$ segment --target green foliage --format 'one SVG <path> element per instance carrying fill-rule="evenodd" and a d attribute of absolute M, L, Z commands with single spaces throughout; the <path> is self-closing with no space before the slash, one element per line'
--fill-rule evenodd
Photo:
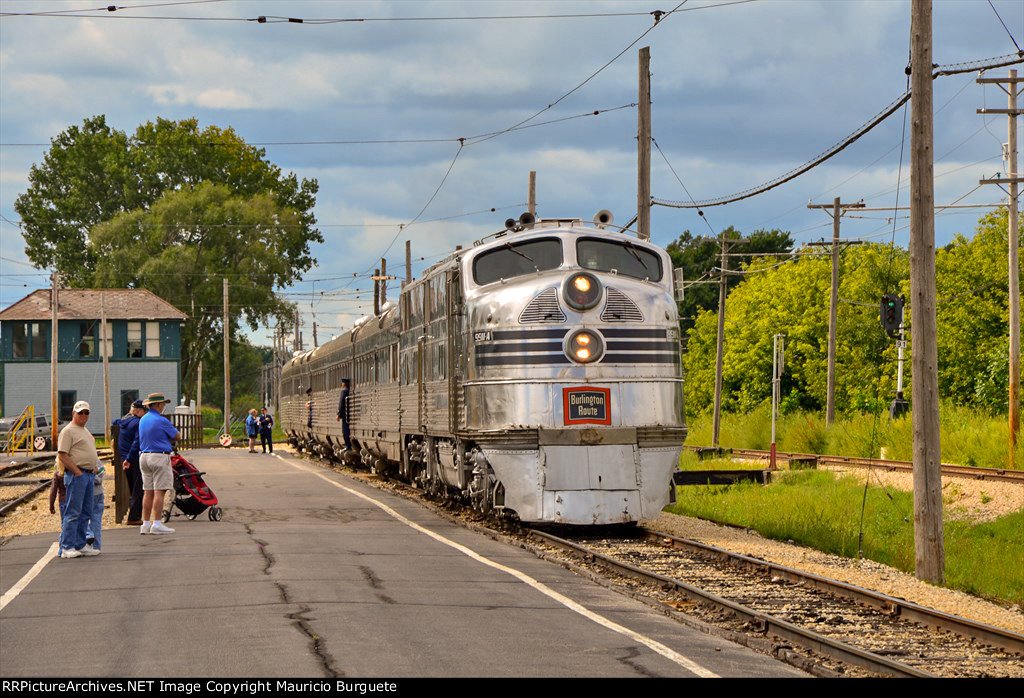
<path fill-rule="evenodd" d="M 203 182 L 218 182 L 238 196 L 270 195 L 278 206 L 292 211 L 299 226 L 294 235 L 308 242 L 322 242 L 312 211 L 318 186 L 316 180 L 298 180 L 294 174 L 284 175 L 279 168 L 264 159 L 265 151 L 248 145 L 232 130 L 210 126 L 201 130 L 196 119 L 177 121 L 160 119 L 139 126 L 131 136 L 108 126 L 103 115 L 85 119 L 81 127 L 72 126 L 54 138 L 42 163 L 31 167 L 28 190 L 16 198 L 15 208 L 22 220 L 27 255 L 39 268 L 55 267 L 72 286 L 92 287 L 92 276 L 102 251 L 89 244 L 92 227 L 121 213 L 148 209 L 166 192 L 190 189 Z M 307 270 L 310 259 L 300 251 L 288 261 Z"/>
<path fill-rule="evenodd" d="M 828 336 L 828 302 L 831 280 L 830 259 L 806 252 L 795 261 L 781 264 L 774 260 L 753 261 L 746 269 L 746 277 L 727 298 L 725 354 L 723 362 L 723 409 L 746 413 L 771 398 L 773 334 L 785 334 L 786 359 L 781 388 L 783 412 L 823 409 L 826 403 Z M 841 257 L 840 298 L 851 302 L 841 303 L 838 310 L 836 407 L 840 410 L 875 408 L 890 401 L 895 385 L 895 347 L 885 339 L 878 321 L 878 300 L 885 288 L 897 288 L 896 280 L 907 279 L 907 254 L 875 244 L 848 249 Z M 712 311 L 700 312 L 690 333 L 685 365 L 687 378 L 686 399 L 690 411 L 703 411 L 712 407 L 718 318 Z"/>
<path fill-rule="evenodd" d="M 1005 410 L 1008 399 L 1008 259 L 1007 255 L 1008 231 L 1006 210 L 1002 208 L 983 217 L 972 240 L 958 234 L 951 244 L 937 253 L 936 262 L 938 341 L 938 368 L 941 395 L 961 404 L 978 406 L 991 410 Z"/>
<path fill-rule="evenodd" d="M 683 269 L 684 281 L 694 281 L 705 276 L 720 264 L 721 238 L 700 235 L 695 237 L 687 230 L 678 239 L 666 246 L 674 267 Z M 743 256 L 730 258 L 729 267 L 735 269 L 749 263 L 760 254 L 787 252 L 791 251 L 794 243 L 789 233 L 777 230 L 757 230 L 740 243 L 741 233 L 730 226 L 721 233 L 728 240 L 737 241 L 736 245 L 730 245 L 729 250 Z M 692 328 L 700 310 L 717 309 L 719 292 L 718 285 L 696 284 L 686 288 L 685 300 L 679 304 L 680 324 L 684 331 Z M 740 281 L 739 277 L 728 277 L 727 288 L 735 287 Z"/>
<path fill-rule="evenodd" d="M 23 221 L 27 255 L 39 267 L 55 266 L 70 286 L 147 288 L 190 316 L 182 331 L 182 386 L 195 386 L 197 364 L 222 331 L 223 277 L 230 277 L 230 324 L 246 323 L 253 330 L 273 316 L 287 326 L 294 314 L 291 305 L 274 295 L 274 289 L 289 286 L 314 264 L 309 245 L 322 241 L 312 212 L 318 187 L 316 180 L 300 180 L 264 159 L 265 151 L 248 145 L 232 130 L 209 126 L 201 130 L 196 119 L 177 121 L 162 119 L 140 125 L 131 136 L 109 127 L 101 114 L 58 134 L 42 163 L 31 168 L 28 190 L 17 198 L 15 206 Z"/>

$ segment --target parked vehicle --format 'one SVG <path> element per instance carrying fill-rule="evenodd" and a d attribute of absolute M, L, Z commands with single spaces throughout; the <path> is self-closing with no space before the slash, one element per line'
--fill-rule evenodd
<path fill-rule="evenodd" d="M 34 418 L 35 424 L 32 435 L 36 450 L 49 451 L 53 450 L 50 415 L 36 415 Z M 0 450 L 6 451 L 8 447 L 9 432 L 19 420 L 21 415 L 0 418 Z M 58 433 L 68 422 L 58 422 Z"/>

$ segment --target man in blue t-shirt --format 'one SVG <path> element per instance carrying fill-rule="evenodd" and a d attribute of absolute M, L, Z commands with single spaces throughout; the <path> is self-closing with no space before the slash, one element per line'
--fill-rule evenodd
<path fill-rule="evenodd" d="M 159 520 L 163 510 L 165 492 L 173 488 L 173 475 L 170 462 L 170 458 L 173 448 L 172 443 L 179 438 L 179 434 L 170 421 L 160 413 L 169 402 L 162 393 L 151 393 L 142 403 L 148 410 L 139 423 L 140 467 L 143 483 L 142 523 L 139 530 L 142 535 L 157 535 L 174 533 L 174 529 L 167 527 Z"/>

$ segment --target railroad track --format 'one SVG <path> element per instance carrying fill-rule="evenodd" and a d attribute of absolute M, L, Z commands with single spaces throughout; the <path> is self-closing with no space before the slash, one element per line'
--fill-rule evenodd
<path fill-rule="evenodd" d="M 777 451 L 776 460 L 815 460 L 819 465 L 847 467 L 870 468 L 898 472 L 913 472 L 913 461 L 903 461 Z M 984 480 L 994 480 L 1014 482 L 1024 485 L 1024 471 L 945 464 L 941 464 L 942 475 Z M 768 461 L 770 457 L 770 451 L 765 450 L 732 448 L 724 450 L 735 457 Z M 686 446 L 693 450 L 711 450 L 703 447 Z"/>
<path fill-rule="evenodd" d="M 911 677 L 1024 677 L 1024 636 L 929 609 L 912 603 L 833 580 L 639 527 L 632 535 L 609 537 L 577 536 L 567 539 L 534 529 L 529 536 L 574 557 L 577 564 L 599 567 L 617 576 L 639 581 L 646 594 L 673 610 L 700 617 L 710 617 L 713 624 L 720 625 L 723 613 L 741 621 L 741 630 L 748 635 L 776 638 L 776 642 L 788 643 L 847 666 L 853 665 L 877 675 Z"/>
<path fill-rule="evenodd" d="M 52 468 L 55 462 L 55 457 L 51 455 L 34 457 L 24 463 L 0 467 L 0 485 L 4 481 L 24 476 L 35 471 Z M 30 490 L 11 497 L 4 497 L 4 487 L 0 487 L 0 517 L 5 516 L 22 504 L 29 501 L 39 493 L 50 486 L 50 477 L 47 477 Z M 98 454 L 101 460 L 109 462 L 113 452 L 109 449 L 99 449 Z"/>

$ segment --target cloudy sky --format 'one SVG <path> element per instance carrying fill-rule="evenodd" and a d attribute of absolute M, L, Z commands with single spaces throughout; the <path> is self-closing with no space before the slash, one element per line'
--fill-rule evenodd
<path fill-rule="evenodd" d="M 321 343 L 372 306 L 372 292 L 356 298 L 331 292 L 372 288 L 363 276 L 387 253 L 389 272 L 404 266 L 404 240 L 411 239 L 417 271 L 454 247 L 500 229 L 505 218 L 524 211 L 529 170 L 536 170 L 539 215 L 588 219 L 605 207 L 623 224 L 636 212 L 636 110 L 638 49 L 649 45 L 652 57 L 653 137 L 652 194 L 665 200 L 712 199 L 755 187 L 809 161 L 870 119 L 906 91 L 910 8 L 906 0 L 757 0 L 745 2 L 690 0 L 655 26 L 650 12 L 676 8 L 672 2 L 368 2 L 256 0 L 126 2 L 114 13 L 86 0 L 1 0 L 0 13 L 60 11 L 64 16 L 0 15 L 0 308 L 47 284 L 46 273 L 27 265 L 13 200 L 26 189 L 29 167 L 41 161 L 51 137 L 97 113 L 124 132 L 155 118 L 198 118 L 202 125 L 232 126 L 248 143 L 265 144 L 269 161 L 321 184 L 315 213 L 326 242 L 313 250 L 318 263 L 288 295 L 300 303 L 307 347 L 316 321 Z M 908 151 L 901 162 L 902 109 L 842 153 L 792 182 L 744 201 L 705 209 L 705 221 L 693 209 L 653 208 L 653 241 L 666 245 L 686 230 L 707 235 L 731 225 L 746 233 L 763 227 L 789 230 L 799 243 L 831 236 L 831 218 L 806 203 L 864 200 L 867 206 L 884 207 L 907 204 Z M 977 107 L 1006 107 L 1006 96 L 997 87 L 978 85 L 971 73 L 934 81 L 936 201 L 980 204 L 1000 201 L 1006 194 L 977 180 L 1004 171 L 1000 145 L 1007 140 L 1006 116 L 977 116 Z M 947 65 L 1015 53 L 1024 40 L 1024 1 L 936 0 L 934 12 L 934 63 Z M 842 237 L 907 244 L 906 215 L 871 212 L 843 219 Z M 971 235 L 982 209 L 956 209 L 936 217 L 936 239 L 942 245 L 959 232 Z M 511 127 L 557 101 L 525 128 L 475 143 L 473 137 Z M 338 141 L 427 140 L 422 143 L 338 143 Z M 366 21 L 319 23 L 323 19 L 361 19 Z M 275 21 L 275 17 L 303 18 L 303 23 Z"/>

